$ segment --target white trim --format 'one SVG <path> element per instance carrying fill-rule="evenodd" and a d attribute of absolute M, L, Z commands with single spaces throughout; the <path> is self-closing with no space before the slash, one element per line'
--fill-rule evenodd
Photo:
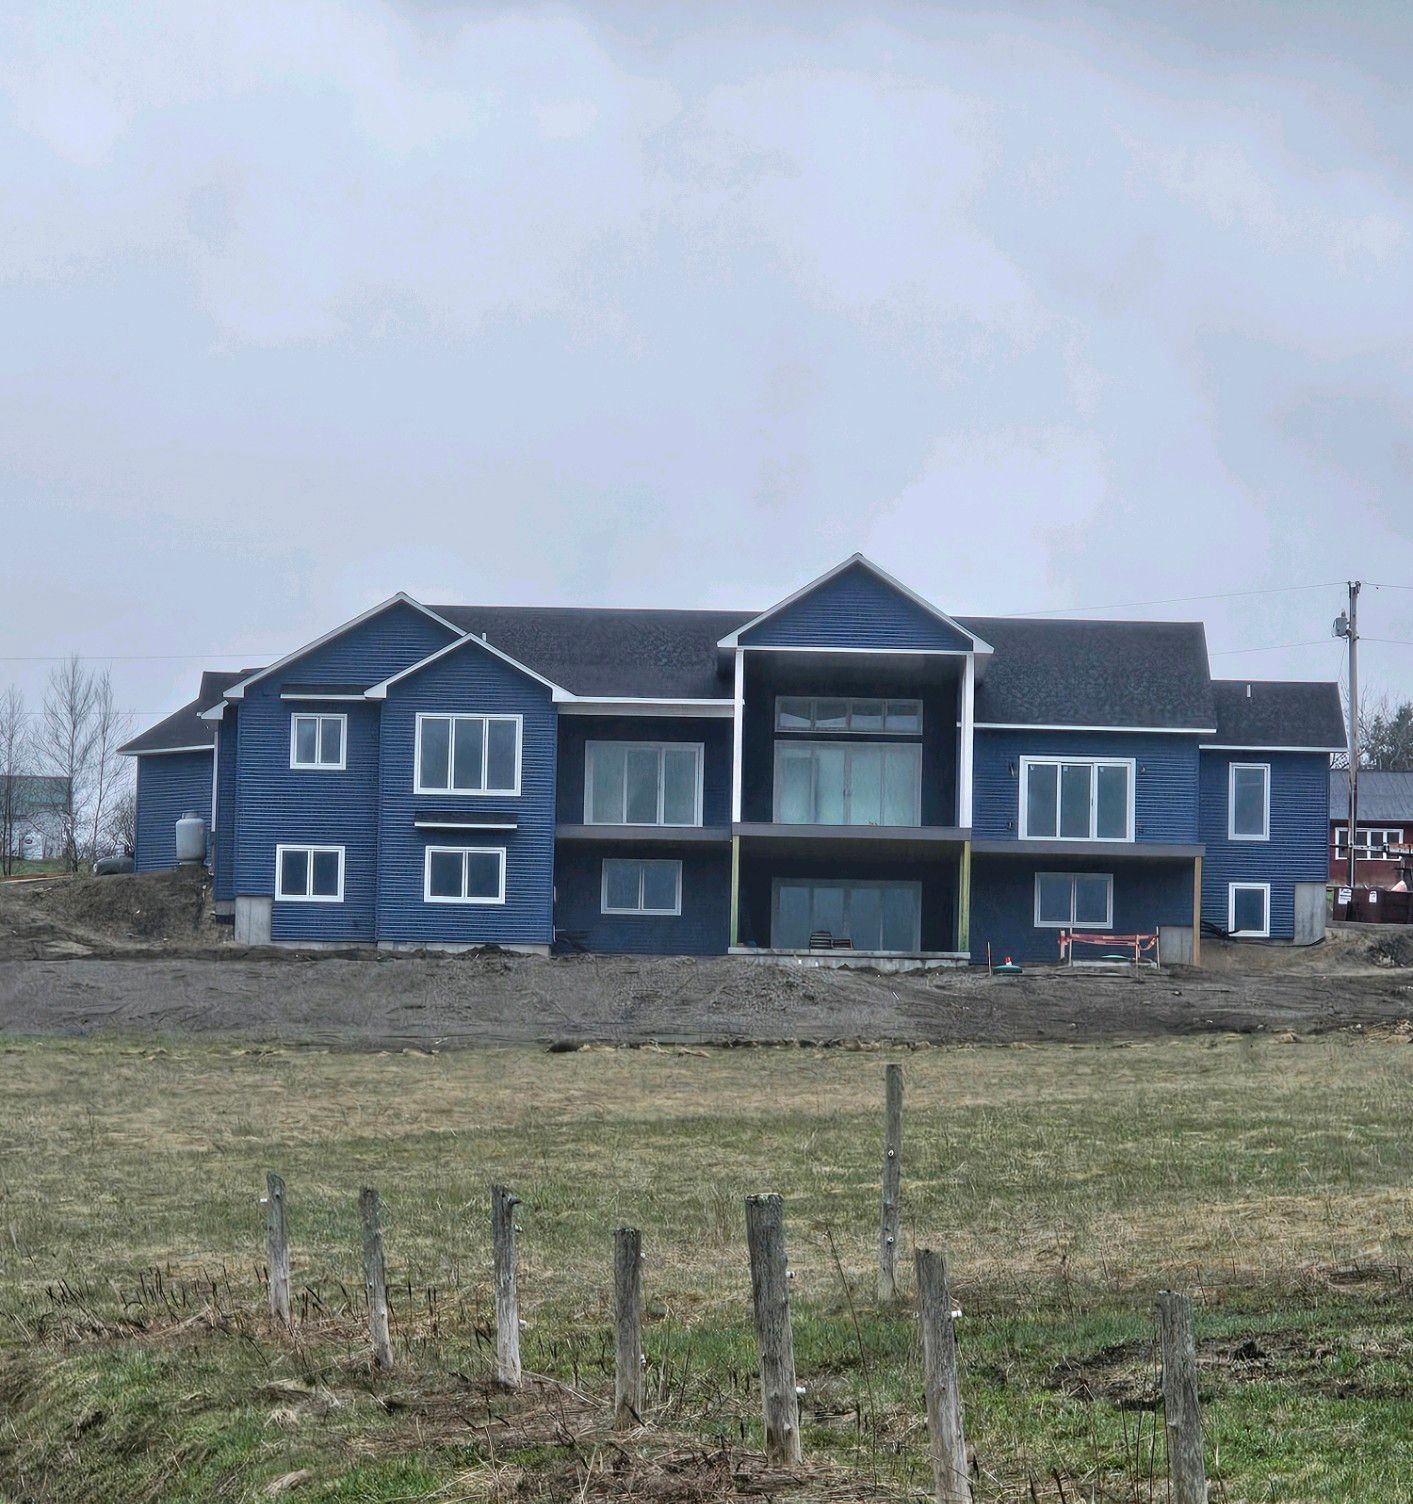
<path fill-rule="evenodd" d="M 960 658 L 977 655 L 971 649 L 960 649 L 859 647 L 839 645 L 777 645 L 749 644 L 740 646 L 739 651 L 762 653 L 789 654 L 812 654 L 818 656 L 841 655 L 854 655 L 880 657 L 909 656 L 939 658 Z"/>
<path fill-rule="evenodd" d="M 1168 727 L 1109 725 L 1088 725 L 1073 723 L 1011 723 L 975 722 L 975 730 L 1000 730 L 1057 732 L 1199 735 L 1214 734 L 1216 728 Z"/>
<path fill-rule="evenodd" d="M 673 829 L 700 828 L 703 823 L 705 743 L 686 741 L 628 741 L 609 738 L 586 740 L 584 750 L 583 822 L 587 826 L 610 826 Z M 624 750 L 624 786 L 623 819 L 609 820 L 591 818 L 592 762 L 594 749 L 602 747 Z M 627 788 L 626 755 L 631 750 L 656 752 L 658 756 L 657 820 L 647 822 L 627 820 Z M 666 793 L 665 770 L 665 752 L 684 749 L 694 751 L 696 758 L 696 775 L 692 820 L 685 822 L 669 822 L 664 818 Z"/>
<path fill-rule="evenodd" d="M 362 692 L 352 693 L 311 693 L 281 691 L 280 697 L 281 701 L 305 702 L 362 703 L 365 697 Z"/>
<path fill-rule="evenodd" d="M 521 792 L 523 738 L 523 715 L 510 713 L 441 711 L 437 712 L 417 712 L 415 720 L 413 793 L 419 796 L 494 797 L 518 797 Z M 507 721 L 515 723 L 515 770 L 513 787 L 468 789 L 449 787 L 426 787 L 421 784 L 421 747 L 423 722 L 428 719 L 451 720 L 479 720 L 484 722 L 482 740 L 482 775 L 484 779 L 488 771 L 489 743 L 489 721 Z M 450 783 L 454 766 L 454 725 L 449 733 L 448 778 Z"/>
<path fill-rule="evenodd" d="M 868 559 L 860 552 L 855 552 L 843 561 L 730 633 L 717 643 L 720 648 L 735 648 L 742 645 L 739 641 L 741 634 L 748 632 L 857 564 L 861 565 L 873 575 L 973 644 L 971 649 L 959 651 L 991 653 L 991 646 L 964 628 L 952 618 Z"/>
<path fill-rule="evenodd" d="M 290 769 L 298 771 L 327 772 L 346 771 L 347 765 L 348 731 L 348 717 L 346 713 L 331 713 L 319 711 L 293 711 L 290 716 Z M 317 722 L 316 739 L 316 761 L 310 762 L 297 760 L 298 722 L 311 719 Z M 339 743 L 340 756 L 338 762 L 326 762 L 319 759 L 323 752 L 325 720 L 340 722 Z"/>
<path fill-rule="evenodd" d="M 641 917 L 680 917 L 682 912 L 683 866 L 681 859 L 632 857 L 605 857 L 601 865 L 601 915 Z M 639 867 L 638 886 L 640 906 L 633 908 L 614 908 L 607 905 L 608 866 L 614 862 Z M 646 875 L 644 870 L 649 863 L 660 865 L 669 865 L 675 868 L 675 906 L 670 909 L 651 909 L 641 906 L 645 888 Z"/>
<path fill-rule="evenodd" d="M 223 719 L 226 707 L 226 701 L 222 699 L 204 711 L 198 712 L 198 718 L 207 721 L 219 722 Z"/>
<path fill-rule="evenodd" d="M 1223 744 L 1203 743 L 1199 745 L 1199 751 L 1228 751 L 1278 753 L 1307 753 L 1330 754 L 1347 752 L 1347 747 L 1266 745 L 1254 746 L 1246 744 Z"/>
<path fill-rule="evenodd" d="M 1136 835 L 1136 758 L 1075 755 L 1048 755 L 1022 755 L 1018 760 L 1018 811 L 1017 824 L 1018 838 L 1022 840 L 1052 841 L 1058 844 L 1079 842 L 1114 841 L 1134 842 Z M 1028 769 L 1032 766 L 1053 766 L 1060 768 L 1066 765 L 1086 765 L 1091 770 L 1090 833 L 1083 836 L 1066 836 L 1059 834 L 1063 776 L 1057 772 L 1056 815 L 1057 833 L 1053 835 L 1033 834 L 1028 829 Z M 1126 834 L 1122 837 L 1102 836 L 1097 833 L 1098 806 L 1097 789 L 1097 769 L 1103 766 L 1124 766 L 1128 772 Z"/>
<path fill-rule="evenodd" d="M 479 847 L 427 845 L 424 854 L 424 879 L 423 902 L 439 904 L 482 906 L 502 906 L 506 900 L 506 850 L 505 846 Z M 496 897 L 466 896 L 468 860 L 469 855 L 488 855 L 498 858 L 498 893 Z M 430 882 L 432 858 L 434 854 L 461 855 L 461 897 L 431 895 Z"/>
<path fill-rule="evenodd" d="M 130 750 L 123 750 L 119 755 L 133 757 L 139 757 L 159 755 L 168 755 L 181 753 L 214 752 L 214 747 L 209 744 Z"/>
<path fill-rule="evenodd" d="M 220 728 L 218 724 L 215 728 L 215 738 L 213 748 L 211 807 L 210 830 L 214 838 L 217 825 L 219 770 L 219 746 Z M 214 878 L 214 851 L 212 857 L 212 869 Z"/>
<path fill-rule="evenodd" d="M 974 708 L 976 673 L 975 657 L 969 654 L 964 670 L 960 691 L 962 699 L 958 729 L 958 752 L 957 823 L 960 828 L 968 829 L 972 826 L 974 771 Z"/>
<path fill-rule="evenodd" d="M 392 686 L 468 645 L 475 645 L 519 672 L 549 689 L 554 702 L 573 699 L 572 694 L 493 645 L 484 637 L 469 632 L 462 634 L 454 641 L 395 674 L 371 686 L 365 693 L 365 699 L 383 700 Z"/>
<path fill-rule="evenodd" d="M 1233 761 L 1229 763 L 1228 780 L 1228 839 L 1232 841 L 1255 842 L 1270 842 L 1271 791 L 1272 771 L 1270 763 L 1240 762 Z M 1258 834 L 1242 834 L 1235 831 L 1235 796 L 1236 774 L 1240 770 L 1258 770 L 1264 774 L 1262 831 Z"/>
<path fill-rule="evenodd" d="M 278 843 L 275 848 L 275 868 L 274 901 L 278 903 L 306 902 L 311 903 L 342 903 L 344 896 L 345 864 L 345 847 L 322 844 L 290 843 Z M 306 888 L 312 888 L 313 878 L 313 856 L 318 853 L 335 852 L 338 857 L 338 887 L 336 895 L 315 895 L 309 891 L 302 895 L 285 894 L 281 890 L 282 866 L 284 854 L 290 851 L 304 852 L 308 858 Z"/>
<path fill-rule="evenodd" d="M 1228 935 L 1233 937 L 1270 938 L 1271 907 L 1271 882 L 1235 881 L 1228 884 Z M 1265 926 L 1260 930 L 1250 930 L 1236 931 L 1235 926 L 1235 907 L 1237 890 L 1259 890 L 1264 893 L 1265 905 Z"/>
<path fill-rule="evenodd" d="M 923 745 L 920 740 L 884 741 L 816 740 L 777 738 L 773 744 L 772 823 L 777 825 L 804 824 L 816 825 L 819 821 L 787 822 L 780 819 L 781 758 L 805 750 L 817 752 L 822 749 L 839 750 L 844 753 L 845 763 L 844 787 L 840 795 L 849 807 L 845 813 L 852 812 L 852 756 L 859 751 L 909 750 L 916 753 L 915 804 L 917 819 L 901 823 L 890 823 L 888 829 L 921 828 L 921 799 L 923 776 Z M 880 828 L 882 822 L 842 821 L 839 828 L 858 829 Z M 813 760 L 811 772 L 811 804 L 816 803 L 818 783 L 818 761 Z M 885 780 L 880 766 L 880 800 L 882 800 Z"/>
<path fill-rule="evenodd" d="M 462 630 L 404 592 L 399 592 L 328 632 L 232 685 L 224 693 L 225 700 L 241 700 L 248 687 L 310 652 L 334 640 L 348 631 L 397 604 L 409 605 L 458 636 L 463 635 Z"/>
<path fill-rule="evenodd" d="M 559 714 L 583 716 L 603 715 L 676 717 L 685 719 L 700 718 L 729 719 L 733 713 L 732 701 L 724 698 L 700 699 L 648 699 L 606 696 L 577 696 L 560 702 Z"/>
<path fill-rule="evenodd" d="M 1035 928 L 1050 929 L 1079 929 L 1081 925 L 1096 930 L 1109 930 L 1113 929 L 1114 903 L 1114 877 L 1112 873 L 1084 871 L 1067 872 L 1035 872 L 1033 884 L 1033 924 Z M 1101 923 L 1093 921 L 1079 921 L 1075 916 L 1077 898 L 1074 879 L 1081 878 L 1103 878 L 1107 885 L 1106 919 Z M 1045 920 L 1040 917 L 1040 880 L 1047 877 L 1069 880 L 1070 886 L 1070 919 L 1066 921 Z"/>
<path fill-rule="evenodd" d="M 518 822 L 514 821 L 507 822 L 469 819 L 460 820 L 452 818 L 444 819 L 422 819 L 414 817 L 414 829 L 462 830 L 480 830 L 510 833 L 518 828 Z"/>
<path fill-rule="evenodd" d="M 923 737 L 924 703 L 922 697 L 878 695 L 777 694 L 773 696 L 772 717 L 772 734 L 787 737 L 835 735 L 859 738 L 876 737 L 902 737 L 919 738 Z M 851 720 L 856 705 L 877 705 L 880 720 L 886 721 L 890 705 L 912 705 L 917 707 L 917 729 L 902 731 L 881 726 L 867 729 L 847 725 L 837 728 L 814 724 L 804 727 L 787 727 L 780 724 L 781 701 L 804 701 L 812 706 L 811 719 L 816 722 L 820 703 L 834 702 L 846 706 L 846 721 Z"/>
<path fill-rule="evenodd" d="M 742 767 L 744 719 L 744 650 L 737 648 L 734 657 L 733 728 L 732 786 L 731 799 L 733 825 L 741 822 L 743 796 L 743 771 Z"/>

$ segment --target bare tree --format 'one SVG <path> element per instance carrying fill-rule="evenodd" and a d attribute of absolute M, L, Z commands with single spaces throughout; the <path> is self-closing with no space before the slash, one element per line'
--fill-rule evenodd
<path fill-rule="evenodd" d="M 1413 701 L 1394 703 L 1387 694 L 1367 688 L 1360 695 L 1359 718 L 1360 763 L 1362 768 L 1387 771 L 1413 771 Z M 1335 755 L 1331 761 L 1335 768 L 1348 769 L 1348 752 Z M 1344 697 L 1345 718 L 1348 725 L 1348 693 Z"/>
<path fill-rule="evenodd" d="M 23 780 L 30 772 L 30 730 L 23 694 L 11 684 L 0 697 L 0 870 L 6 877 L 13 873 L 19 822 L 24 809 Z"/>
<path fill-rule="evenodd" d="M 104 835 L 109 843 L 118 850 L 131 854 L 136 851 L 137 799 L 135 780 L 129 775 L 123 779 L 110 803 L 109 813 L 106 819 Z"/>

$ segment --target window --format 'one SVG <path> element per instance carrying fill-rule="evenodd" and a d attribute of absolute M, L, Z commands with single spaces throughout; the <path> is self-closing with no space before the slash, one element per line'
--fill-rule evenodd
<path fill-rule="evenodd" d="M 920 735 L 922 728 L 922 702 L 914 699 L 782 697 L 776 699 L 776 730 L 788 732 L 836 732 L 858 734 L 890 733 Z"/>
<path fill-rule="evenodd" d="M 1134 837 L 1133 759 L 1070 759 L 1021 757 L 1020 837 L 1026 839 L 1131 841 Z"/>
<path fill-rule="evenodd" d="M 347 716 L 343 714 L 293 713 L 291 719 L 290 765 L 292 769 L 344 770 L 346 764 L 345 757 Z"/>
<path fill-rule="evenodd" d="M 480 848 L 428 846 L 424 860 L 424 901 L 431 903 L 472 904 L 503 904 L 505 900 L 505 849 L 501 847 Z"/>
<path fill-rule="evenodd" d="M 795 824 L 916 826 L 920 824 L 921 748 L 919 743 L 878 743 L 867 745 L 840 743 L 781 743 L 776 743 L 774 819 L 778 823 Z"/>
<path fill-rule="evenodd" d="M 1231 883 L 1229 887 L 1229 933 L 1234 936 L 1268 937 L 1270 932 L 1269 921 L 1270 883 Z"/>
<path fill-rule="evenodd" d="M 1229 838 L 1235 840 L 1255 840 L 1264 841 L 1269 839 L 1270 789 L 1270 764 L 1231 763 L 1229 771 Z"/>
<path fill-rule="evenodd" d="M 1042 927 L 1089 929 L 1110 929 L 1113 922 L 1113 877 L 1108 874 L 1076 873 L 1037 873 L 1035 879 L 1035 926 Z"/>
<path fill-rule="evenodd" d="M 702 822 L 703 744 L 697 743 L 589 742 L 586 747 L 585 824 L 698 826 Z"/>
<path fill-rule="evenodd" d="M 342 902 L 343 894 L 345 848 L 338 846 L 307 846 L 277 845 L 276 850 L 276 898 L 281 901 L 326 902 Z"/>
<path fill-rule="evenodd" d="M 832 939 L 847 940 L 854 951 L 916 953 L 920 948 L 921 885 L 908 882 L 781 878 L 774 885 L 772 944 L 775 949 L 806 950 L 813 935 L 828 934 Z"/>
<path fill-rule="evenodd" d="M 1388 846 L 1401 846 L 1405 844 L 1403 827 L 1384 828 L 1361 826 L 1358 830 L 1358 840 L 1356 856 L 1382 860 L 1389 859 Z M 1347 853 L 1348 843 L 1348 827 L 1335 827 L 1335 846 L 1337 852 Z"/>
<path fill-rule="evenodd" d="M 494 794 L 518 795 L 520 791 L 520 764 L 522 720 L 520 716 L 418 714 L 417 718 L 415 793 Z"/>
<path fill-rule="evenodd" d="M 681 915 L 682 865 L 680 860 L 605 859 L 603 863 L 601 910 L 605 914 Z"/>

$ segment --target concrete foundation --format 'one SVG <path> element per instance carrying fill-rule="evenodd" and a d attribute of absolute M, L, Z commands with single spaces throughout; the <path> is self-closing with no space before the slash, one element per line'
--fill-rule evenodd
<path fill-rule="evenodd" d="M 490 948 L 523 955 L 549 957 L 551 947 L 547 944 L 506 944 L 498 943 L 486 944 L 439 942 L 406 942 L 378 941 L 376 949 L 395 953 L 412 954 L 432 952 L 458 954 L 480 951 Z"/>
<path fill-rule="evenodd" d="M 1193 930 L 1191 926 L 1170 926 L 1160 925 L 1158 928 L 1160 961 L 1165 965 L 1193 965 Z"/>
<path fill-rule="evenodd" d="M 731 947 L 728 954 L 736 958 L 757 963 L 834 969 L 852 967 L 866 968 L 884 973 L 904 972 L 963 967 L 970 965 L 970 955 L 963 952 L 932 952 L 904 955 L 893 952 L 870 952 L 847 950 L 819 951 L 746 947 Z"/>
<path fill-rule="evenodd" d="M 1297 882 L 1294 886 L 1294 925 L 1293 940 L 1296 945 L 1311 945 L 1324 940 L 1326 932 L 1327 888 L 1325 881 L 1315 882 Z"/>
<path fill-rule="evenodd" d="M 240 944 L 252 946 L 266 946 L 271 944 L 273 898 L 260 896 L 239 896 L 235 899 L 234 916 L 235 941 Z"/>

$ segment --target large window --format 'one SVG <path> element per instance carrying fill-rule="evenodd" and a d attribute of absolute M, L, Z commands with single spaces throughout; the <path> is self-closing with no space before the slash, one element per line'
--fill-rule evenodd
<path fill-rule="evenodd" d="M 1024 839 L 1089 840 L 1132 841 L 1134 834 L 1133 801 L 1134 764 L 1132 760 L 1037 758 L 1021 758 L 1020 836 Z"/>
<path fill-rule="evenodd" d="M 589 742 L 586 747 L 585 824 L 696 826 L 702 823 L 703 745 L 698 743 Z"/>
<path fill-rule="evenodd" d="M 276 897 L 281 901 L 308 902 L 342 902 L 345 849 L 340 846 L 299 846 L 282 844 L 276 847 Z"/>
<path fill-rule="evenodd" d="M 327 770 L 341 770 L 345 769 L 347 716 L 343 714 L 294 713 L 291 717 L 290 765 L 292 769 Z"/>
<path fill-rule="evenodd" d="M 1389 845 L 1400 846 L 1405 845 L 1403 827 L 1384 828 L 1380 827 L 1359 826 L 1356 856 L 1384 860 L 1389 859 L 1388 850 Z M 1347 855 L 1348 841 L 1348 827 L 1340 826 L 1335 829 L 1335 851 Z"/>
<path fill-rule="evenodd" d="M 501 847 L 458 847 L 428 846 L 424 860 L 424 900 L 430 903 L 465 904 L 502 904 L 505 900 L 505 849 Z"/>
<path fill-rule="evenodd" d="M 1102 930 L 1111 928 L 1113 921 L 1113 878 L 1108 874 L 1074 873 L 1037 873 L 1035 879 L 1035 924 L 1039 927 L 1090 929 Z"/>
<path fill-rule="evenodd" d="M 835 732 L 857 734 L 920 734 L 922 729 L 922 704 L 918 699 L 794 697 L 781 696 L 776 699 L 776 730 L 784 732 Z"/>
<path fill-rule="evenodd" d="M 1229 887 L 1229 932 L 1232 936 L 1269 937 L 1270 883 L 1231 883 Z"/>
<path fill-rule="evenodd" d="M 417 718 L 415 793 L 492 794 L 516 795 L 520 790 L 521 716 L 419 714 Z"/>
<path fill-rule="evenodd" d="M 829 937 L 831 942 L 845 940 L 854 951 L 917 952 L 920 948 L 921 887 L 916 883 L 887 881 L 780 879 L 775 882 L 772 945 L 778 949 L 808 949 L 812 936 Z"/>
<path fill-rule="evenodd" d="M 789 824 L 915 826 L 920 825 L 921 749 L 918 743 L 776 743 L 774 821 Z"/>
<path fill-rule="evenodd" d="M 603 914 L 675 916 L 681 914 L 682 880 L 682 864 L 680 860 L 607 859 L 603 861 L 601 904 Z"/>
<path fill-rule="evenodd" d="M 1270 764 L 1232 763 L 1229 769 L 1229 838 L 1235 840 L 1249 840 L 1264 841 L 1269 839 L 1270 793 Z"/>

